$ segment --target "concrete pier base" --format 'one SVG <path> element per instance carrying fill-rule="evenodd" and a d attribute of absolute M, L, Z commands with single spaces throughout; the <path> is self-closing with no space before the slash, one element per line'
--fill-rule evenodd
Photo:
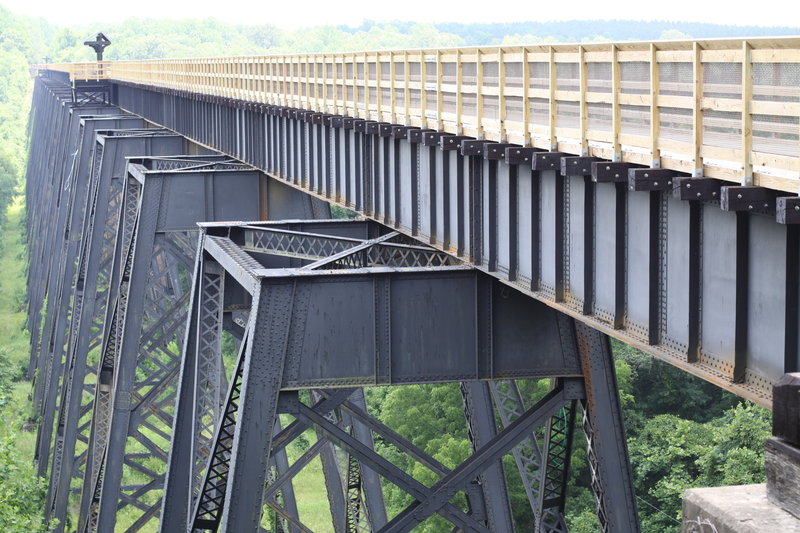
<path fill-rule="evenodd" d="M 685 492 L 683 499 L 683 533 L 800 533 L 800 520 L 768 500 L 766 484 L 747 485 L 690 489 Z"/>

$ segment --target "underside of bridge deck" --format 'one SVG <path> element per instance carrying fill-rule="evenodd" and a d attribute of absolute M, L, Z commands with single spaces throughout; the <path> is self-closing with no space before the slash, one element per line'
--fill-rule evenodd
<path fill-rule="evenodd" d="M 353 210 L 464 261 L 545 304 L 733 392 L 769 408 L 772 382 L 800 366 L 798 347 L 800 247 L 798 226 L 776 221 L 776 208 L 785 213 L 792 199 L 760 187 L 733 186 L 719 180 L 685 175 L 679 172 L 543 150 L 400 125 L 130 84 L 114 84 L 115 103 L 156 123 L 229 154 L 310 195 Z"/>

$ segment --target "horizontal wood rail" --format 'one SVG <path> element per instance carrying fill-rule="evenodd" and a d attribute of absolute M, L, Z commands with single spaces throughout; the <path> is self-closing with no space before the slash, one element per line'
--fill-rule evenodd
<path fill-rule="evenodd" d="M 168 88 L 265 104 L 285 106 L 439 130 L 486 139 L 677 170 L 747 185 L 757 185 L 794 193 L 800 192 L 800 37 L 781 38 L 625 43 L 605 43 L 358 52 L 349 53 L 92 62 L 36 66 L 40 70 L 67 71 L 75 82 L 104 79 Z"/>

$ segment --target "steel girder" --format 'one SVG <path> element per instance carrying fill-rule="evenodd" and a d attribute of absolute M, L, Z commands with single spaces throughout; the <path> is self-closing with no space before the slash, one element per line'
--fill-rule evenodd
<path fill-rule="evenodd" d="M 241 224 L 203 224 L 187 338 L 164 503 L 162 531 L 256 530 L 265 504 L 300 530 L 307 531 L 298 516 L 282 508 L 273 498 L 313 458 L 335 444 L 346 468 L 326 476 L 335 529 L 358 530 L 357 521 L 370 531 L 407 531 L 434 513 L 442 514 L 457 527 L 471 531 L 513 531 L 502 469 L 497 461 L 505 452 L 530 455 L 531 441 L 539 457 L 535 469 L 523 462 L 520 474 L 536 478 L 543 489 L 531 499 L 543 531 L 566 531 L 563 516 L 575 404 L 579 401 L 586 411 L 586 429 L 597 466 L 607 460 L 623 474 L 594 470 L 593 487 L 602 513 L 603 531 L 638 531 L 622 427 L 607 336 L 587 340 L 578 334 L 571 319 L 503 287 L 469 266 L 457 265 L 414 267 L 409 261 L 408 248 L 427 265 L 438 250 L 404 243 L 402 235 L 374 230 L 378 225 L 357 221 Z M 452 472 L 369 415 L 350 397 L 356 385 L 461 381 L 475 455 Z M 217 339 L 226 321 L 220 317 L 225 301 L 233 309 L 249 309 L 236 368 L 230 377 L 225 403 L 216 416 L 207 415 L 205 396 L 220 371 L 210 370 L 203 339 Z M 371 520 L 368 493 L 359 491 L 359 475 L 370 471 L 408 491 L 417 500 L 405 513 L 377 524 Z M 364 438 L 348 430 L 354 420 L 443 477 L 431 491 L 369 449 Z M 504 382 L 488 381 L 493 391 L 516 384 L 510 378 L 555 377 L 553 392 L 528 411 L 518 396 L 513 406 L 497 406 L 504 428 L 495 427 L 490 390 L 484 380 L 506 378 Z M 316 429 L 321 439 L 281 475 L 270 477 L 267 472 L 276 452 L 310 426 Z M 267 431 L 280 412 L 290 413 L 296 420 L 282 432 Z M 462 489 L 470 502 L 468 515 L 447 502 Z M 294 390 L 315 389 L 311 406 L 300 403 Z M 215 300 L 212 322 L 208 322 L 208 298 Z M 537 341 L 520 334 L 524 322 Z M 195 466 L 205 460 L 202 483 Z M 211 440 L 207 421 L 217 424 Z"/>
<path fill-rule="evenodd" d="M 159 474 L 145 461 L 158 457 L 164 460 L 164 450 L 151 434 L 155 426 L 143 417 L 132 416 L 127 399 L 136 399 L 136 394 L 129 396 L 124 383 L 119 386 L 127 364 L 127 379 L 136 387 L 139 376 L 131 378 L 134 371 L 144 373 L 141 383 L 148 393 L 141 396 L 162 422 L 170 419 L 169 407 L 171 390 L 160 399 L 157 392 L 166 367 L 165 360 L 176 361 L 173 346 L 166 346 L 154 339 L 172 336 L 174 348 L 187 347 L 189 340 L 180 335 L 180 319 L 168 325 L 164 317 L 171 317 L 182 305 L 186 314 L 186 304 L 175 303 L 189 298 L 188 276 L 187 267 L 191 266 L 191 243 L 181 238 L 178 231 L 166 231 L 177 243 L 161 237 L 161 232 L 144 238 L 144 245 L 139 242 L 141 207 L 135 200 L 141 198 L 144 178 L 148 173 L 161 174 L 172 172 L 199 172 L 210 167 L 218 171 L 228 164 L 237 168 L 237 162 L 210 156 L 199 158 L 162 158 L 133 161 L 130 174 L 139 178 L 139 187 L 129 178 L 124 195 L 130 209 L 124 210 L 113 255 L 116 263 L 107 293 L 103 329 L 103 355 L 99 363 L 100 386 L 95 392 L 97 400 L 90 405 L 93 411 L 93 423 L 85 483 L 82 519 L 87 518 L 90 527 L 95 518 L 101 520 L 101 530 L 107 530 L 114 525 L 117 508 L 135 507 L 143 513 L 131 526 L 134 530 L 158 515 L 157 506 L 145 501 L 144 495 L 160 488 Z M 359 406 L 357 389 L 336 400 L 329 402 L 331 392 L 323 392 L 322 407 L 311 409 L 298 403 L 291 396 L 280 393 L 283 409 L 296 415 L 296 422 L 305 427 L 313 426 L 347 453 L 338 452 L 341 466 L 333 476 L 342 492 L 344 503 L 344 527 L 350 530 L 368 529 L 401 530 L 425 518 L 420 510 L 396 517 L 384 527 L 386 520 L 377 512 L 382 506 L 376 473 L 387 474 L 433 511 L 443 513 L 462 526 L 500 530 L 504 527 L 502 520 L 508 520 L 507 500 L 497 486 L 502 480 L 502 468 L 498 471 L 497 453 L 514 449 L 516 442 L 529 441 L 539 434 L 546 434 L 555 445 L 545 445 L 547 470 L 540 468 L 538 475 L 547 480 L 545 486 L 550 488 L 550 496 L 544 498 L 540 507 L 551 510 L 555 504 L 558 518 L 563 511 L 563 495 L 565 475 L 568 468 L 569 445 L 575 401 L 583 396 L 582 387 L 569 379 L 557 381 L 554 395 L 564 406 L 551 413 L 531 412 L 520 418 L 529 425 L 547 419 L 546 429 L 510 437 L 508 428 L 499 430 L 486 423 L 491 409 L 487 390 L 473 387 L 474 383 L 465 383 L 464 387 L 470 433 L 480 464 L 470 463 L 464 467 L 470 477 L 464 487 L 470 504 L 470 512 L 467 516 L 441 498 L 455 486 L 444 481 L 450 472 L 367 415 L 363 405 Z M 260 224 L 232 228 L 229 235 L 218 234 L 220 229 L 210 226 L 212 235 L 206 235 L 209 273 L 214 271 L 214 260 L 221 259 L 216 272 L 226 271 L 225 276 L 242 283 L 238 290 L 223 290 L 216 297 L 224 302 L 225 294 L 232 294 L 233 302 L 245 295 L 245 303 L 253 309 L 253 290 L 261 297 L 263 283 L 282 285 L 276 268 L 297 270 L 289 276 L 304 281 L 314 278 L 322 271 L 334 271 L 344 278 L 337 278 L 333 284 L 345 287 L 344 292 L 364 293 L 363 284 L 356 274 L 380 280 L 372 291 L 376 296 L 371 324 L 392 315 L 391 301 L 404 291 L 408 280 L 423 292 L 447 291 L 447 283 L 464 283 L 457 279 L 465 272 L 476 272 L 457 266 L 459 261 L 448 255 L 422 246 L 398 234 L 388 235 L 377 226 L 358 222 L 344 226 L 329 221 L 327 229 L 313 228 L 309 222 L 295 221 L 281 228 Z M 454 292 L 465 294 L 469 303 L 464 307 L 484 305 L 488 302 L 498 302 L 497 309 L 475 314 L 473 328 L 478 331 L 472 351 L 475 355 L 473 368 L 458 370 L 461 364 L 457 352 L 465 346 L 454 346 L 449 353 L 433 335 L 413 340 L 416 350 L 423 344 L 448 355 L 444 364 L 449 370 L 426 368 L 414 370 L 414 361 L 401 354 L 396 360 L 373 361 L 373 374 L 361 374 L 345 369 L 348 376 L 336 375 L 332 378 L 324 376 L 326 369 L 316 367 L 307 376 L 300 372 L 286 374 L 295 382 L 280 383 L 275 390 L 314 387 L 344 387 L 351 383 L 400 383 L 432 380 L 436 381 L 471 380 L 488 375 L 509 379 L 517 377 L 562 375 L 566 372 L 573 376 L 591 372 L 586 363 L 609 355 L 602 350 L 603 336 L 598 344 L 600 348 L 591 350 L 580 359 L 573 350 L 570 364 L 563 362 L 532 368 L 517 356 L 505 356 L 514 347 L 505 340 L 510 332 L 525 329 L 515 322 L 515 316 L 536 317 L 539 327 L 533 335 L 539 342 L 543 337 L 563 344 L 564 330 L 569 330 L 571 322 L 559 325 L 559 320 L 539 320 L 541 312 L 530 309 L 530 301 L 514 292 L 487 282 L 473 281 L 471 290 L 458 290 Z M 245 352 L 252 349 L 259 334 L 245 331 L 241 324 L 252 323 L 254 312 L 243 315 L 240 302 L 222 314 L 221 324 L 228 324 L 233 332 L 243 336 L 241 357 L 238 370 L 232 375 L 227 396 L 222 397 L 224 374 L 218 357 L 206 357 L 200 373 L 205 379 L 195 379 L 192 385 L 200 400 L 193 404 L 194 428 L 200 428 L 192 438 L 195 447 L 194 464 L 190 469 L 196 480 L 203 471 L 203 483 L 197 498 L 198 510 L 201 501 L 222 503 L 214 520 L 231 517 L 229 501 L 227 513 L 222 513 L 226 502 L 218 497 L 229 493 L 227 475 L 229 464 L 239 450 L 240 414 L 250 410 L 242 407 L 239 400 L 245 400 Z M 607 439 L 620 439 L 621 424 L 617 421 L 614 431 L 591 437 L 592 457 L 596 457 L 596 480 L 594 484 L 604 525 L 609 531 L 625 531 L 635 523 L 635 505 L 626 499 L 630 491 L 625 492 L 627 458 L 617 443 Z M 341 148 L 341 138 L 331 138 L 333 129 L 317 129 L 312 141 L 303 155 L 284 153 L 283 172 L 294 172 L 300 185 L 314 183 L 332 192 L 335 183 L 341 184 L 343 177 L 336 164 L 332 170 L 327 165 L 341 162 L 338 152 Z M 296 433 L 298 425 L 281 430 L 276 424 L 274 429 L 276 446 L 268 446 L 272 475 L 275 482 L 263 491 L 261 503 L 273 508 L 289 530 L 304 530 L 293 506 L 290 486 L 283 485 L 300 467 L 297 462 L 289 467 L 282 449 Z M 377 431 L 384 438 L 400 444 L 401 449 L 429 465 L 443 477 L 441 494 L 421 492 L 419 487 L 385 464 L 371 450 L 372 433 Z M 303 218 L 316 216 L 327 209 L 320 203 L 310 203 L 277 182 L 262 180 L 259 195 L 261 205 L 256 216 L 222 216 L 217 218 L 277 218 L 296 217 L 301 213 Z M 70 360 L 72 332 L 83 315 L 83 295 L 73 290 L 70 294 L 75 311 L 67 315 L 65 339 L 67 378 L 59 390 L 61 403 L 52 404 L 59 414 L 58 428 L 62 427 L 62 413 L 69 413 L 73 385 L 74 371 Z M 382 170 L 388 174 L 392 157 L 395 173 L 400 166 L 399 158 L 392 155 L 392 150 L 401 150 L 399 140 L 392 143 L 366 142 L 363 150 L 382 162 Z M 168 225 L 192 219 L 198 212 L 196 204 L 187 205 L 177 201 L 177 206 L 155 215 L 159 222 Z M 281 142 L 304 144 L 312 136 L 305 129 L 284 119 L 280 126 L 289 127 L 291 135 L 281 137 Z M 125 456 L 125 446 L 120 444 L 124 431 L 138 424 L 145 428 L 132 436 L 145 451 L 137 450 Z M 169 250 L 161 254 L 156 252 L 145 274 L 141 272 L 145 259 L 137 263 L 132 252 L 141 246 Z M 387 322 L 388 329 L 375 337 L 373 346 L 380 345 L 384 354 L 392 351 L 392 343 L 398 336 Z M 109 471 L 123 466 L 138 476 L 150 477 L 150 481 L 121 485 L 121 472 L 111 472 L 110 483 L 106 483 Z M 243 113 L 236 117 L 237 131 L 261 135 L 258 126 Z M 609 387 L 607 378 L 605 385 L 592 393 L 613 407 L 616 400 L 616 390 Z M 377 203 L 380 196 L 388 206 L 390 194 L 389 186 L 380 191 L 369 189 L 370 203 Z M 57 438 L 53 472 L 62 470 L 63 449 Z M 121 352 L 126 344 L 143 343 L 147 346 L 143 355 L 130 346 L 124 351 L 135 356 L 122 359 Z M 604 461 L 624 471 L 616 478 L 603 474 Z M 312 321 L 311 330 L 329 336 L 334 329 Z M 141 338 L 131 333 L 129 319 L 140 322 L 144 334 Z M 218 338 L 212 336 L 204 340 L 207 354 L 214 354 Z M 400 322 L 413 321 L 413 306 L 400 303 L 399 308 L 408 308 Z M 146 287 L 151 279 L 155 279 L 143 293 L 130 291 L 133 281 Z M 289 369 L 309 366 L 301 357 L 298 361 L 287 360 Z M 348 177 L 342 188 L 355 192 L 360 187 Z M 328 162 L 317 160 L 310 166 L 313 149 L 325 156 Z M 356 354 L 354 363 L 363 371 L 370 362 L 357 360 L 365 354 Z M 249 157 L 266 156 L 269 151 L 255 147 Z M 586 429 L 593 430 L 591 408 L 587 406 Z M 74 277 L 76 289 L 83 267 L 78 260 Z M 625 501 L 609 497 L 608 490 L 624 493 Z M 142 311 L 130 316 L 127 312 L 131 301 Z M 203 446 L 211 467 L 196 466 L 203 464 L 201 451 Z M 91 203 L 91 185 L 87 185 L 85 211 Z M 207 307 L 204 317 L 210 324 L 215 311 Z M 328 238 L 333 227 L 340 238 L 335 242 Z M 175 455 L 169 462 L 170 471 L 180 462 Z M 395 189 L 394 203 L 398 213 L 402 210 Z M 237 520 L 251 511 L 236 509 Z M 182 268 L 174 256 L 188 257 Z M 401 289 L 392 290 L 395 274 Z M 56 500 L 63 491 L 49 495 L 48 500 Z M 246 144 L 237 140 L 236 149 L 244 149 Z M 215 476 L 209 492 L 208 480 L 211 473 Z M 326 195 L 341 201 L 343 194 Z M 522 344 L 532 345 L 529 339 L 517 340 Z M 234 489 L 241 481 L 236 478 L 231 481 Z M 212 436 L 211 428 L 214 422 L 219 426 Z M 84 237 L 76 247 L 83 251 Z M 97 509 L 92 504 L 100 503 L 99 514 L 93 514 Z M 239 468 L 240 473 L 248 461 L 244 459 Z M 214 447 L 209 447 L 209 437 L 213 436 Z M 277 317 L 273 308 L 266 315 Z M 206 379 L 216 372 L 216 381 Z M 601 361 L 598 368 L 603 369 L 608 364 Z M 350 400 L 345 399 L 354 392 L 356 397 Z M 323 441 L 316 453 L 326 447 Z M 281 128 L 273 124 L 273 133 Z M 188 500 L 186 504 L 190 508 L 194 501 Z M 248 257 L 256 263 L 248 265 Z M 396 369 L 392 366 L 395 361 L 400 366 Z M 620 413 L 612 410 L 612 418 Z M 224 138 L 227 133 L 221 130 L 220 135 Z M 91 230 L 81 227 L 84 234 Z M 480 482 L 468 481 L 478 477 Z M 512 302 L 499 303 L 507 298 Z M 492 324 L 492 319 L 503 324 Z M 343 144 L 350 145 L 348 137 Z M 114 431 L 115 424 L 122 429 Z M 127 417 L 128 423 L 119 422 Z M 176 366 L 171 375 L 175 378 Z M 616 453 L 615 458 L 605 458 Z M 140 266 L 134 271 L 134 263 Z M 123 457 L 115 463 L 115 457 Z M 195 266 L 202 263 L 196 259 Z M 244 261 L 244 267 L 237 261 Z"/>
<path fill-rule="evenodd" d="M 169 154 L 182 151 L 185 140 L 164 130 L 146 129 L 97 131 L 95 152 L 97 160 L 90 182 L 89 196 L 77 261 L 75 276 L 70 286 L 75 309 L 70 318 L 64 372 L 61 388 L 48 496 L 48 515 L 59 519 L 61 528 L 65 527 L 71 479 L 82 482 L 90 425 L 87 416 L 91 411 L 96 379 L 95 368 L 87 362 L 87 355 L 96 352 L 102 339 L 102 324 L 110 284 L 111 266 L 122 199 L 122 186 L 120 176 L 124 175 L 125 157 L 138 154 Z M 41 424 L 48 423 L 45 416 Z"/>
<path fill-rule="evenodd" d="M 148 290 L 143 294 L 142 339 L 130 334 L 128 342 L 142 345 L 136 364 L 133 415 L 121 433 L 128 430 L 139 449 L 111 462 L 142 478 L 122 487 L 119 508 L 137 506 L 142 515 L 129 527 L 134 530 L 157 517 L 158 503 L 143 503 L 160 490 L 163 473 L 153 461 L 164 463 L 169 434 L 154 428 L 153 419 L 169 426 L 170 394 L 169 367 L 178 351 L 164 342 L 184 325 L 179 311 L 189 294 L 181 294 L 191 274 L 180 272 L 192 264 L 194 245 L 184 230 L 195 231 L 194 223 L 219 216 L 230 219 L 233 212 L 258 220 L 269 215 L 283 218 L 328 216 L 328 206 L 269 179 L 228 157 L 209 155 L 210 151 L 162 129 L 141 129 L 145 122 L 137 116 L 121 115 L 115 106 L 77 106 L 71 100 L 70 89 L 50 79 L 37 79 L 31 120 L 32 150 L 28 171 L 28 236 L 30 244 L 29 298 L 32 339 L 30 374 L 35 377 L 34 396 L 40 423 L 37 450 L 40 473 L 50 475 L 46 514 L 59 520 L 59 531 L 70 525 L 69 500 L 78 483 L 100 489 L 107 468 L 109 436 L 114 436 L 110 407 L 126 394 L 114 395 L 110 388 L 115 377 L 101 358 L 100 387 L 95 389 L 98 350 L 105 349 L 107 364 L 123 345 L 123 317 L 113 312 L 127 309 L 127 294 L 120 296 L 120 285 L 127 291 L 131 264 L 120 263 L 123 254 L 134 254 L 143 190 L 126 172 L 126 156 L 163 156 L 139 161 L 139 178 L 150 175 L 151 185 L 170 173 L 175 178 L 161 189 L 174 195 L 159 206 L 144 209 L 158 219 L 151 264 L 144 266 Z M 237 169 L 249 175 L 250 188 L 237 186 L 237 176 L 214 190 L 214 173 L 227 180 Z M 202 200 L 205 194 L 209 198 L 208 211 L 185 209 L 180 201 Z M 191 176 L 205 173 L 211 176 L 192 197 Z M 83 497 L 81 521 L 86 522 L 91 497 Z M 116 237 L 121 212 L 125 228 L 120 241 Z M 157 179 L 150 170 L 164 169 Z M 126 195 L 128 210 L 121 210 Z M 215 205 L 211 198 L 215 195 L 221 199 Z M 173 154 L 196 154 L 177 158 Z"/>
<path fill-rule="evenodd" d="M 124 527 L 134 531 L 157 517 L 161 502 L 154 498 L 161 490 L 166 463 L 169 434 L 162 428 L 171 426 L 171 409 L 189 297 L 188 291 L 197 221 L 238 216 L 256 219 L 262 215 L 261 192 L 263 179 L 253 170 L 234 161 L 210 156 L 129 159 L 121 219 L 118 229 L 110 286 L 116 288 L 108 296 L 98 371 L 98 386 L 93 407 L 92 424 L 82 495 L 79 529 L 109 531 L 114 529 L 119 511 L 134 507 L 138 510 Z"/>
<path fill-rule="evenodd" d="M 800 234 L 795 226 L 778 224 L 771 212 L 731 204 L 720 210 L 720 191 L 700 197 L 686 192 L 685 185 L 699 184 L 654 169 L 662 179 L 646 183 L 648 170 L 591 158 L 451 135 L 458 131 L 438 132 L 372 121 L 370 110 L 349 118 L 317 111 L 241 102 L 229 99 L 139 85 L 118 84 L 119 105 L 247 162 L 296 187 L 356 211 L 464 259 L 493 276 L 591 326 L 759 404 L 770 407 L 771 384 L 783 374 L 800 368 L 800 294 L 796 280 L 800 256 Z M 775 276 L 755 276 L 751 272 L 775 272 Z"/>

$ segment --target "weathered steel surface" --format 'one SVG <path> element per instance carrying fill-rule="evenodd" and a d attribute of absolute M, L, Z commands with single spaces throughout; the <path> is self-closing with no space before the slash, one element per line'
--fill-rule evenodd
<path fill-rule="evenodd" d="M 487 141 L 406 127 L 406 138 L 382 135 L 378 122 L 354 118 L 352 130 L 325 119 L 342 117 L 148 86 L 116 84 L 119 105 L 256 166 L 280 180 L 327 201 L 352 209 L 457 257 L 574 318 L 762 405 L 770 406 L 771 386 L 780 376 L 799 367 L 797 302 L 800 298 L 797 277 L 800 248 L 797 227 L 777 223 L 772 213 L 756 209 L 734 212 L 720 210 L 713 181 L 697 177 L 701 197 L 672 193 L 690 184 L 679 172 L 572 157 L 568 153 L 525 150 L 530 159 L 510 157 L 495 158 Z M 622 185 L 630 174 L 632 188 Z M 503 145 L 506 154 L 517 148 Z"/>

